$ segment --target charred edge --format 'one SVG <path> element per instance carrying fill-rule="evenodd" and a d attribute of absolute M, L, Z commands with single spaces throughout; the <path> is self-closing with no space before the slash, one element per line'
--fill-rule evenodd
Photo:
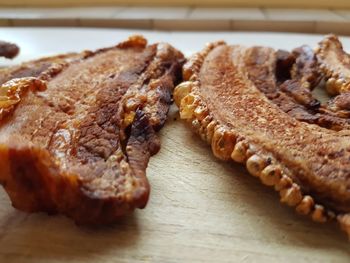
<path fill-rule="evenodd" d="M 123 153 L 126 157 L 128 161 L 128 158 L 127 150 L 126 148 L 131 135 L 132 129 L 133 124 L 138 121 L 136 118 L 141 117 L 136 113 L 141 112 L 143 105 L 140 105 L 136 110 L 134 119 L 132 123 L 123 129 L 125 130 L 121 131 L 124 133 L 124 139 L 120 140 L 121 149 Z M 135 83 L 137 83 L 145 72 L 148 70 L 152 63 L 156 60 L 157 56 L 156 49 L 153 54 L 150 58 L 150 59 L 145 62 L 145 66 L 138 72 L 135 73 L 139 75 L 139 76 Z M 148 85 L 150 80 L 148 77 L 144 82 L 142 82 L 138 88 L 139 89 L 144 85 Z M 125 94 L 124 92 L 122 99 L 121 97 L 121 103 L 123 103 L 123 98 L 128 90 L 125 90 Z M 125 114 L 123 117 L 122 115 L 122 120 L 126 119 L 125 118 Z"/>
<path fill-rule="evenodd" d="M 166 63 L 162 65 L 163 67 L 168 68 L 160 78 L 161 79 L 166 79 L 170 77 L 172 82 L 171 89 L 167 87 L 161 87 L 163 88 L 163 92 L 161 92 L 159 99 L 159 108 L 162 108 L 166 110 L 164 111 L 158 108 L 157 116 L 159 119 L 159 123 L 156 123 L 153 127 L 153 129 L 157 132 L 163 127 L 167 118 L 170 107 L 168 107 L 172 104 L 173 100 L 173 91 L 175 86 L 179 84 L 182 80 L 182 78 L 181 69 L 184 62 L 184 60 L 182 61 L 178 61 L 172 64 Z M 167 85 L 166 82 L 165 85 Z"/>
<path fill-rule="evenodd" d="M 134 126 L 142 120 L 144 122 L 145 122 L 145 118 L 147 118 L 147 126 L 149 125 L 149 121 L 142 109 L 144 105 L 139 105 L 136 110 L 135 112 L 135 116 L 133 122 L 125 128 L 124 132 L 125 136 L 125 139 L 120 141 L 122 151 L 128 160 L 127 148 L 126 150 L 126 148 L 130 139 L 130 137 L 134 131 L 135 127 Z M 156 50 L 151 59 L 147 61 L 145 66 L 139 74 L 139 78 L 136 82 L 141 78 L 144 73 L 148 71 L 149 68 L 152 64 L 157 58 L 157 52 Z M 139 85 L 138 89 L 145 85 L 149 85 L 152 78 L 148 77 Z M 164 97 L 165 103 L 170 104 L 170 94 L 168 95 L 169 99 L 165 98 Z M 171 74 L 171 70 L 172 68 L 165 72 Z M 160 78 L 164 76 L 164 72 L 162 72 Z M 161 125 L 158 130 L 163 126 L 164 125 Z M 153 127 L 153 129 L 157 129 L 157 127 Z M 130 44 L 128 41 L 124 43 L 129 43 L 128 45 Z M 165 65 L 161 65 L 162 68 Z M 155 154 L 159 149 L 154 153 Z M 121 119 L 124 119 L 124 115 L 123 118 Z M 136 127 L 140 128 L 139 126 Z"/>
<path fill-rule="evenodd" d="M 292 69 L 291 74 L 293 79 L 298 79 L 303 87 L 309 89 L 307 90 L 312 90 L 318 85 L 322 78 L 321 74 L 319 71 L 316 55 L 314 51 L 307 45 L 303 45 L 303 46 L 296 48 L 292 51 L 293 54 L 296 58 L 295 64 Z"/>
<path fill-rule="evenodd" d="M 164 126 L 172 100 L 172 95 L 174 87 L 181 79 L 181 69 L 185 59 L 182 54 L 170 47 L 169 47 L 170 57 L 163 56 L 161 51 L 158 48 L 158 44 L 152 45 L 157 48 L 156 55 L 149 67 L 156 66 L 154 72 L 148 68 L 144 72 L 150 74 L 145 76 L 143 83 L 142 82 L 138 88 L 139 89 L 146 86 L 147 88 L 146 92 L 147 96 L 151 93 L 155 92 L 156 102 L 152 98 L 154 109 L 150 112 L 145 109 L 144 111 L 149 119 L 153 129 L 157 132 Z M 140 109 L 143 109 L 144 105 L 140 105 Z"/>
<path fill-rule="evenodd" d="M 174 77 L 172 72 L 175 68 L 171 67 L 166 72 L 166 68 L 173 64 L 167 61 L 162 61 L 159 57 L 157 51 L 157 44 L 149 46 L 152 47 L 153 53 L 145 62 L 144 67 L 138 71 L 133 73 L 138 76 L 136 80 L 132 83 L 139 83 L 136 89 L 140 89 L 145 86 L 149 86 L 153 76 L 146 73 L 151 71 L 152 67 L 156 62 L 157 68 L 161 70 L 158 74 L 157 79 L 161 79 L 169 74 L 170 76 Z M 130 113 L 133 113 L 133 118 L 132 122 L 126 122 L 130 125 L 124 126 L 121 123 L 119 134 L 119 141 L 121 149 L 123 153 L 128 161 L 128 154 L 127 147 L 129 143 L 131 136 L 134 123 L 138 121 L 136 118 L 136 112 L 143 111 L 144 104 L 142 103 L 135 108 L 129 112 L 125 107 L 121 117 L 122 122 Z M 168 112 L 168 107 L 170 103 L 170 90 L 167 89 L 161 94 L 159 103 L 164 104 Z M 128 87 L 126 87 L 121 97 L 120 101 L 124 108 L 125 97 L 128 91 Z M 162 121 L 160 127 L 151 127 L 156 130 L 159 129 L 163 126 L 165 120 L 165 116 Z M 154 154 L 159 150 L 153 150 Z M 179 67 L 179 65 L 175 64 Z"/>
<path fill-rule="evenodd" d="M 147 179 L 145 173 L 149 160 L 150 156 L 158 152 L 160 147 L 160 144 L 155 132 L 150 124 L 149 120 L 145 113 L 140 110 L 136 111 L 135 119 L 131 127 L 130 135 L 129 139 L 127 143 L 126 152 L 127 159 L 133 174 L 135 178 L 137 178 L 140 184 L 137 190 L 133 192 L 133 206 L 140 208 L 144 208 L 146 205 L 149 198 L 150 191 L 150 187 Z"/>
<path fill-rule="evenodd" d="M 121 149 L 127 160 L 128 162 L 129 160 L 128 152 L 127 148 L 131 141 L 138 139 L 143 142 L 146 141 L 150 134 L 154 134 L 155 132 L 153 128 L 150 124 L 149 120 L 145 113 L 143 112 L 142 107 L 138 107 L 135 112 L 135 116 L 133 121 L 130 125 L 126 127 L 124 131 L 125 137 L 126 138 L 120 141 Z M 158 150 L 153 153 L 152 151 L 152 155 L 158 152 L 159 148 Z"/>
<path fill-rule="evenodd" d="M 148 149 L 151 155 L 152 155 L 156 154 L 159 150 L 159 145 L 153 144 L 152 139 L 156 138 L 155 137 L 155 131 L 151 125 L 149 120 L 146 114 L 140 109 L 138 109 L 135 116 L 135 120 L 132 125 L 130 131 L 129 141 L 128 142 L 138 141 L 140 143 L 145 143 L 145 141 L 148 145 Z"/>
<path fill-rule="evenodd" d="M 296 58 L 293 54 L 287 51 L 283 50 L 278 50 L 276 53 L 276 61 L 275 74 L 277 82 L 280 83 L 284 82 L 286 80 L 291 79 L 291 70 L 295 62 Z"/>

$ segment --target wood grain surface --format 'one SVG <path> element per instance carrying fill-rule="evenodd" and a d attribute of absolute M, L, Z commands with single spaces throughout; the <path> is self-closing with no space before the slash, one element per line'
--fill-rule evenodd
<path fill-rule="evenodd" d="M 151 159 L 147 172 L 152 187 L 151 198 L 146 209 L 137 211 L 115 226 L 96 228 L 78 227 L 70 220 L 61 216 L 49 216 L 45 214 L 25 214 L 12 208 L 6 195 L 2 189 L 0 195 L 0 262 L 349 262 L 350 248 L 346 237 L 335 225 L 313 223 L 309 219 L 296 215 L 293 210 L 280 204 L 277 193 L 261 184 L 256 178 L 252 178 L 242 166 L 223 162 L 214 158 L 209 147 L 194 135 L 183 122 L 179 120 L 177 109 L 173 106 L 168 123 L 161 132 L 162 146 L 160 153 Z"/>
<path fill-rule="evenodd" d="M 214 158 L 209 147 L 192 133 L 185 123 L 179 119 L 177 109 L 173 106 L 167 123 L 160 133 L 162 144 L 161 151 L 151 159 L 147 172 L 152 187 L 150 199 L 146 209 L 137 211 L 114 226 L 96 228 L 78 227 L 70 220 L 62 216 L 49 216 L 45 214 L 26 214 L 12 208 L 5 192 L 0 187 L 0 263 L 15 262 L 29 262 L 33 263 L 50 262 L 161 262 L 305 262 L 350 262 L 350 243 L 345 235 L 339 230 L 337 225 L 312 223 L 310 219 L 297 215 L 294 210 L 279 203 L 279 195 L 271 189 L 262 185 L 258 179 L 251 176 L 239 165 L 223 162 Z M 107 46 L 125 38 L 132 32 L 119 30 L 107 31 L 100 30 L 32 29 L 0 29 L 0 38 L 18 43 L 22 49 L 19 60 L 25 60 L 49 54 Z M 203 47 L 204 43 L 224 38 L 231 43 L 256 44 L 274 46 L 287 49 L 303 44 L 315 45 L 321 36 L 244 33 L 176 33 L 142 32 L 152 42 L 162 40 L 169 41 L 189 55 Z M 350 39 L 344 38 L 344 45 L 350 49 Z M 322 97 L 325 93 L 316 94 Z"/>

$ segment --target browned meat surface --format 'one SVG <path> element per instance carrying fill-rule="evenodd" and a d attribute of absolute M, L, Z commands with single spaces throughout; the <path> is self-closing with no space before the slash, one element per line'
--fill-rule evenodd
<path fill-rule="evenodd" d="M 298 120 L 319 125 L 323 127 L 336 130 L 340 130 L 346 128 L 350 128 L 350 119 L 345 119 L 343 114 L 330 109 L 327 105 L 323 105 L 312 95 L 311 90 L 319 83 L 321 76 L 317 70 L 315 60 L 311 50 L 305 46 L 296 49 L 291 53 L 284 51 L 275 51 L 274 49 L 266 47 L 259 47 L 241 48 L 244 53 L 243 65 L 247 70 L 248 77 L 265 96 L 278 106 L 282 110 Z"/>
<path fill-rule="evenodd" d="M 19 52 L 19 47 L 16 45 L 8 42 L 2 41 L 0 39 L 0 57 L 3 57 L 11 59 L 15 57 L 16 57 Z"/>
<path fill-rule="evenodd" d="M 155 132 L 164 125 L 171 100 L 171 94 L 174 86 L 179 80 L 183 55 L 168 44 L 158 44 L 148 45 L 145 39 L 137 36 L 114 47 L 96 51 L 61 56 L 34 61 L 6 70 L 5 80 L 14 77 L 25 77 L 6 82 L 0 88 L 0 180 L 11 199 L 13 206 L 27 212 L 45 211 L 51 213 L 62 213 L 74 219 L 77 223 L 92 224 L 110 223 L 136 208 L 144 208 L 147 202 L 150 189 L 145 173 L 149 158 L 159 150 L 160 144 Z"/>
<path fill-rule="evenodd" d="M 184 67 L 183 74 L 186 81 L 175 87 L 174 98 L 180 110 L 180 117 L 189 122 L 194 130 L 211 145 L 214 155 L 223 160 L 231 160 L 245 164 L 250 174 L 259 178 L 266 185 L 273 186 L 280 194 L 282 202 L 294 207 L 299 213 L 311 216 L 314 221 L 325 222 L 336 218 L 340 223 L 341 227 L 350 234 L 350 133 L 346 117 L 336 119 L 344 121 L 339 128 L 340 131 L 323 128 L 322 118 L 326 121 L 330 119 L 332 129 L 335 122 L 330 112 L 320 112 L 309 91 L 315 85 L 318 72 L 306 69 L 310 66 L 315 67 L 315 63 L 297 63 L 298 55 L 293 59 L 287 53 L 276 52 L 270 48 L 258 47 L 248 48 L 240 46 L 230 46 L 223 42 L 218 42 L 210 45 L 201 52 L 194 55 Z M 292 70 L 289 74 L 276 71 L 276 65 Z M 338 107 L 347 107 L 347 103 L 336 101 Z M 299 59 L 309 60 L 310 55 Z M 303 85 L 307 81 L 310 85 Z"/>
<path fill-rule="evenodd" d="M 298 80 L 302 85 L 303 87 L 311 90 L 315 88 L 319 83 L 322 77 L 322 76 L 318 67 L 318 62 L 315 54 L 313 50 L 308 45 L 304 45 L 295 49 L 291 52 L 295 57 L 295 63 L 291 71 L 291 77 Z"/>

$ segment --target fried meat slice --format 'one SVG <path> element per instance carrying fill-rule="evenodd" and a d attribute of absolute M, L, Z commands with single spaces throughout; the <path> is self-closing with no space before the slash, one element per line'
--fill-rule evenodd
<path fill-rule="evenodd" d="M 27 212 L 45 211 L 49 213 L 61 213 L 73 219 L 80 224 L 101 224 L 115 222 L 118 218 L 135 209 L 145 207 L 149 197 L 150 187 L 145 174 L 149 158 L 159 150 L 160 144 L 156 132 L 164 125 L 171 100 L 172 90 L 181 77 L 181 65 L 184 59 L 181 53 L 169 45 L 164 43 L 149 45 L 143 37 L 135 36 L 116 46 L 95 51 L 59 56 L 30 62 L 8 71 L 10 76 L 23 77 L 9 80 L 0 86 L 0 180 L 11 200 L 14 207 Z"/>
<path fill-rule="evenodd" d="M 201 138 L 209 143 L 215 156 L 226 161 L 231 160 L 245 164 L 250 174 L 259 178 L 266 185 L 273 186 L 280 194 L 282 202 L 295 208 L 299 213 L 310 216 L 314 221 L 321 222 L 337 219 L 344 230 L 350 235 L 350 131 L 346 129 L 339 131 L 327 129 L 299 120 L 292 114 L 285 112 L 277 103 L 273 101 L 277 91 L 269 85 L 276 82 L 272 79 L 266 79 L 267 73 L 276 60 L 269 57 L 273 52 L 268 48 L 258 50 L 239 46 L 230 46 L 223 42 L 217 42 L 207 46 L 203 51 L 194 55 L 185 65 L 183 70 L 184 82 L 177 86 L 174 93 L 175 102 L 179 107 L 181 118 L 189 122 L 193 130 L 199 134 Z M 264 59 L 260 54 L 256 60 L 263 65 L 267 63 L 266 67 L 256 67 L 257 62 L 252 63 L 252 54 L 256 54 L 261 51 L 265 55 Z"/>

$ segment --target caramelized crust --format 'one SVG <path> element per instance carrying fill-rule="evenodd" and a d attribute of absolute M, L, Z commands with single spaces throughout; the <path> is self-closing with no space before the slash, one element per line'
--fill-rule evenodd
<path fill-rule="evenodd" d="M 247 48 L 240 46 L 229 46 L 221 41 L 210 45 L 201 52 L 195 55 L 185 64 L 183 74 L 186 81 L 176 87 L 174 95 L 175 101 L 179 107 L 181 118 L 187 120 L 198 134 L 211 145 L 214 155 L 223 160 L 232 160 L 245 164 L 250 174 L 260 178 L 263 183 L 274 187 L 280 194 L 282 202 L 295 207 L 298 212 L 310 216 L 314 221 L 323 222 L 337 218 L 344 230 L 350 234 L 349 214 L 350 207 L 350 132 L 346 129 L 338 132 L 307 123 L 285 109 L 280 102 L 284 100 L 295 106 L 300 106 L 307 113 L 309 102 L 302 103 L 288 90 L 291 83 L 283 83 L 288 87 L 276 88 L 276 81 L 269 72 L 273 72 L 277 54 L 268 48 Z M 314 81 L 303 73 L 295 73 L 295 68 L 293 74 L 284 74 L 284 78 L 293 78 L 300 83 Z M 286 62 L 285 68 L 290 68 Z M 312 84 L 306 88 L 312 89 Z"/>
<path fill-rule="evenodd" d="M 6 78 L 27 76 L 24 78 L 12 80 L 0 86 L 0 91 L 11 101 L 10 90 L 17 91 L 17 98 L 13 104 L 0 107 L 3 113 L 0 125 L 0 180 L 10 197 L 14 207 L 28 212 L 45 211 L 51 213 L 62 213 L 74 219 L 77 223 L 94 224 L 110 223 L 136 208 L 144 208 L 147 202 L 150 189 L 145 173 L 149 158 L 159 150 L 160 144 L 155 132 L 163 126 L 171 100 L 171 93 L 179 78 L 183 55 L 167 44 L 156 44 L 147 46 L 145 38 L 135 36 L 117 46 L 96 51 L 65 55 L 33 61 L 20 66 L 5 70 Z"/>

